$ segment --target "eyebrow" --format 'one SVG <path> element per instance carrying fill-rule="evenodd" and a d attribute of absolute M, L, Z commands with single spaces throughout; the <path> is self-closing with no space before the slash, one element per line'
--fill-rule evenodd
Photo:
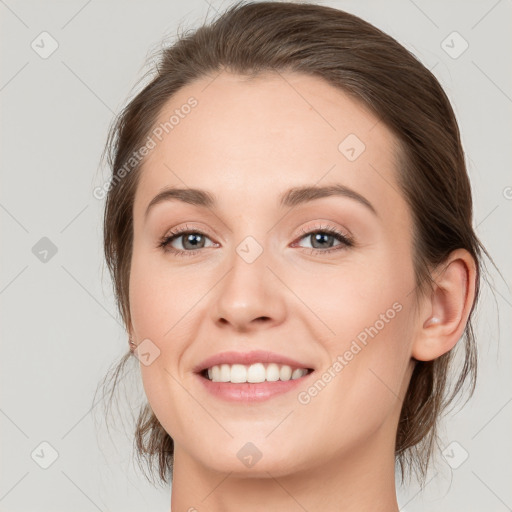
<path fill-rule="evenodd" d="M 378 213 L 370 201 L 360 194 L 347 186 L 338 184 L 320 187 L 316 186 L 309 186 L 295 187 L 288 190 L 279 197 L 279 203 L 281 207 L 294 207 L 318 199 L 331 196 L 340 196 L 355 200 L 371 211 L 374 215 L 378 216 Z M 150 202 L 145 213 L 145 217 L 147 217 L 151 209 L 160 203 L 176 200 L 201 207 L 209 208 L 215 208 L 217 204 L 216 196 L 210 192 L 206 190 L 191 188 L 185 188 L 167 187 L 155 196 Z"/>

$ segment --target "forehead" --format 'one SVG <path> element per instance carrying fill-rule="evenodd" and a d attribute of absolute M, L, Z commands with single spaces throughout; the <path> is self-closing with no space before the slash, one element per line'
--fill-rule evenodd
<path fill-rule="evenodd" d="M 315 184 L 321 186 L 340 183 L 361 193 L 379 208 L 384 209 L 386 202 L 401 200 L 395 178 L 397 145 L 394 135 L 379 119 L 362 104 L 343 91 L 316 77 L 293 73 L 266 73 L 251 79 L 225 72 L 203 78 L 181 89 L 164 105 L 153 130 L 155 145 L 144 162 L 134 207 L 142 214 L 142 210 L 161 189 L 167 186 L 198 188 L 214 191 L 220 202 L 258 206 L 273 201 L 290 187 Z"/>

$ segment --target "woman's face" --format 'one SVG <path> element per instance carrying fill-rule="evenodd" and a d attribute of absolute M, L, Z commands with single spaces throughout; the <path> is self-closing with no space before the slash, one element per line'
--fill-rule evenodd
<path fill-rule="evenodd" d="M 161 113 L 153 134 L 155 145 L 144 164 L 134 203 L 134 243 L 130 279 L 130 302 L 133 336 L 142 353 L 140 366 L 144 388 L 153 412 L 175 443 L 176 458 L 191 465 L 226 472 L 283 475 L 316 467 L 379 456 L 392 458 L 400 407 L 411 373 L 411 348 L 415 335 L 415 284 L 412 259 L 412 219 L 396 180 L 395 138 L 382 122 L 341 91 L 316 78 L 298 74 L 262 75 L 251 81 L 235 75 L 226 73 L 186 86 L 171 99 Z M 272 380 L 261 383 L 210 382 L 196 371 L 206 359 L 228 351 L 243 354 L 257 350 L 273 353 L 274 360 L 258 354 L 255 360 L 221 358 L 220 362 L 254 363 L 219 370 L 220 377 L 243 381 L 245 371 L 256 381 L 265 376 Z M 284 357 L 313 372 L 288 382 Z M 167 188 L 186 190 L 154 203 L 148 211 L 151 200 Z M 200 189 L 216 200 L 210 204 L 199 204 L 191 189 Z M 187 230 L 160 247 L 161 241 L 177 230 Z M 302 187 L 313 187 L 318 194 L 289 192 Z"/>

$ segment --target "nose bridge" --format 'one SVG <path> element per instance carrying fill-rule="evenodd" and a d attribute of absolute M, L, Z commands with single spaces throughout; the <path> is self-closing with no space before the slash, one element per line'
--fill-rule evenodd
<path fill-rule="evenodd" d="M 260 234 L 258 241 L 255 236 L 247 235 L 234 248 L 230 262 L 230 269 L 219 284 L 214 310 L 214 321 L 226 321 L 241 329 L 248 328 L 252 321 L 263 317 L 278 322 L 284 311 L 283 296 L 279 289 L 279 282 L 268 267 L 272 262 L 271 251 Z"/>

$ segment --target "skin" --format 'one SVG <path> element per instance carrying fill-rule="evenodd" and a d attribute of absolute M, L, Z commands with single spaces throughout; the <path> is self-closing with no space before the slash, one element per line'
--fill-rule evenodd
<path fill-rule="evenodd" d="M 252 81 L 226 72 L 187 85 L 168 101 L 156 124 L 163 122 L 192 95 L 199 103 L 151 152 L 144 163 L 134 203 L 134 243 L 130 279 L 131 335 L 137 344 L 148 338 L 161 352 L 149 366 L 140 365 L 143 386 L 153 411 L 176 445 L 171 511 L 257 511 L 321 511 L 397 511 L 394 466 L 394 447 L 400 409 L 416 359 L 431 360 L 451 349 L 462 335 L 474 296 L 474 262 L 465 250 L 454 251 L 442 269 L 435 269 L 438 283 L 432 294 L 416 303 L 412 251 L 412 217 L 396 181 L 395 136 L 370 112 L 341 91 L 317 78 L 293 73 L 261 75 Z M 224 350 L 270 350 L 308 363 L 320 377 L 367 327 L 372 326 L 397 302 L 402 308 L 307 405 L 296 398 L 306 387 L 251 405 L 224 402 L 206 392 L 191 369 L 203 359 Z M 344 184 L 365 197 L 375 208 L 377 215 L 350 197 L 330 196 L 291 208 L 280 208 L 277 197 L 292 186 Z M 145 211 L 151 199 L 167 186 L 203 188 L 218 196 L 217 208 L 204 208 L 174 200 L 156 205 L 145 219 Z M 196 255 L 181 258 L 158 247 L 158 242 L 174 228 L 186 225 L 207 236 Z M 319 232 L 318 226 L 331 226 L 352 236 L 355 244 L 326 254 L 343 243 L 331 237 L 311 255 L 314 240 L 300 230 Z M 354 162 L 349 161 L 337 148 L 348 134 L 356 134 L 367 147 Z M 250 264 L 235 249 L 248 235 L 254 238 L 264 252 Z M 263 454 L 252 468 L 243 464 L 236 454 L 249 441 Z M 176 249 L 192 251 L 182 235 L 171 244 Z"/>

